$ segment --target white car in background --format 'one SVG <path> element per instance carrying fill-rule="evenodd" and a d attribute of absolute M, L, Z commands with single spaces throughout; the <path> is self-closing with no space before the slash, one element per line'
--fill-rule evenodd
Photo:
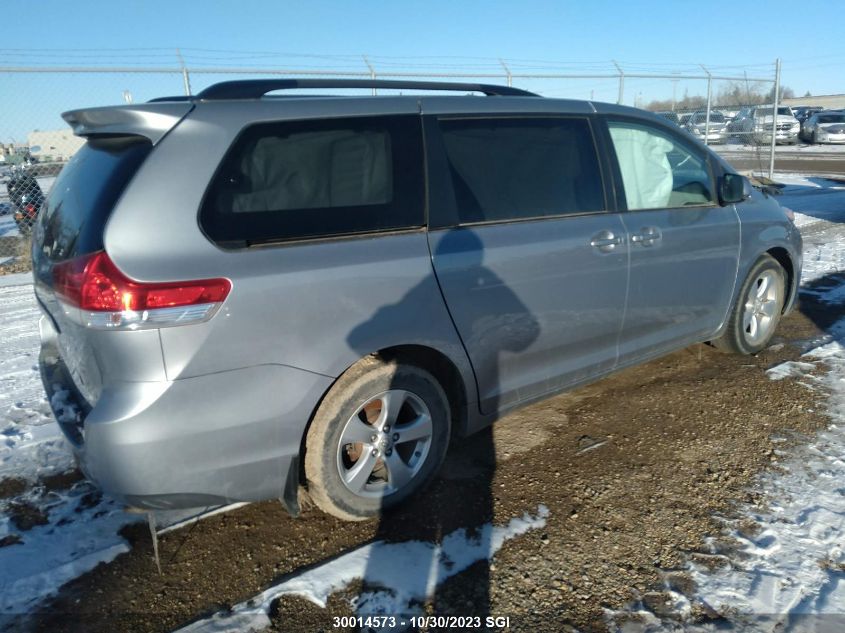
<path fill-rule="evenodd" d="M 814 114 L 806 121 L 803 127 L 804 138 L 813 143 L 845 143 L 845 111 L 822 111 Z"/>
<path fill-rule="evenodd" d="M 723 143 L 727 140 L 726 128 L 727 122 L 725 116 L 719 111 L 715 110 L 711 110 L 708 124 L 706 111 L 699 111 L 694 113 L 687 121 L 684 127 L 687 131 L 700 140 L 710 143 Z"/>
<path fill-rule="evenodd" d="M 744 138 L 748 139 L 757 144 L 770 143 L 772 139 L 773 117 L 773 106 L 769 105 L 753 106 L 741 123 L 741 127 L 738 132 Z M 795 117 L 792 109 L 788 106 L 779 106 L 777 109 L 775 138 L 775 142 L 791 144 L 797 143 L 799 139 L 800 124 Z"/>

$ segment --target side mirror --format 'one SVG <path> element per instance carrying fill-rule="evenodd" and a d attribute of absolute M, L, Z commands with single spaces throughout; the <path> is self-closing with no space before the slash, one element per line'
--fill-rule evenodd
<path fill-rule="evenodd" d="M 740 175 L 731 173 L 726 173 L 719 179 L 719 198 L 720 204 L 724 206 L 730 204 L 741 202 L 751 196 L 750 185 L 746 178 Z"/>

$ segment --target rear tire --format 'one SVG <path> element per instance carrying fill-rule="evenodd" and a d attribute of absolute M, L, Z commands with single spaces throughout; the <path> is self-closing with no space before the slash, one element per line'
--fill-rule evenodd
<path fill-rule="evenodd" d="M 786 293 L 785 275 L 783 269 L 775 259 L 768 255 L 763 255 L 752 267 L 738 294 L 736 302 L 731 311 L 726 328 L 721 337 L 712 341 L 713 345 L 725 351 L 746 355 L 757 354 L 766 347 L 774 334 L 782 314 Z"/>
<path fill-rule="evenodd" d="M 382 511 L 398 504 L 419 491 L 433 479 L 445 456 L 450 438 L 450 408 L 446 394 L 436 379 L 428 372 L 415 366 L 368 357 L 347 370 L 329 391 L 317 411 L 307 434 L 304 466 L 309 495 L 322 511 L 345 520 L 356 521 L 378 516 Z"/>

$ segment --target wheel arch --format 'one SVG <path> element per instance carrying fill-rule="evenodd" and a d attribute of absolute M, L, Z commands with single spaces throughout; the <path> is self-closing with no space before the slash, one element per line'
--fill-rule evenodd
<path fill-rule="evenodd" d="M 784 247 L 773 247 L 765 252 L 775 259 L 783 269 L 786 275 L 786 285 L 788 294 L 784 301 L 783 314 L 788 311 L 789 306 L 793 305 L 795 296 L 797 292 L 797 283 L 795 283 L 795 266 L 789 253 Z"/>
<path fill-rule="evenodd" d="M 377 358 L 388 362 L 393 361 L 416 365 L 432 374 L 446 393 L 449 402 L 453 434 L 466 434 L 468 430 L 470 397 L 474 392 L 475 382 L 468 384 L 457 363 L 442 351 L 429 346 L 418 344 L 402 344 L 383 348 L 360 358 L 346 367 L 323 393 L 314 406 L 301 435 L 296 475 L 298 480 L 292 486 L 298 489 L 306 480 L 304 466 L 306 447 L 306 440 L 316 413 L 341 376 L 355 366 L 369 358 Z"/>

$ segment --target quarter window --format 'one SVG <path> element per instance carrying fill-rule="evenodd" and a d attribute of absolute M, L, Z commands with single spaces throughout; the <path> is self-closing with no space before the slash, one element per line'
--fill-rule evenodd
<path fill-rule="evenodd" d="M 424 226 L 424 188 L 422 170 L 423 161 L 420 119 L 415 115 L 256 124 L 247 128 L 229 150 L 211 184 L 201 211 L 201 224 L 209 237 L 219 243 L 264 242 L 312 238 Z"/>
<path fill-rule="evenodd" d="M 695 153 L 671 135 L 660 130 L 639 124 L 624 122 L 609 122 L 610 133 L 620 168 L 628 210 L 671 208 L 695 205 L 711 205 L 714 200 L 709 169 L 705 158 Z"/>
<path fill-rule="evenodd" d="M 550 118 L 515 118 L 479 118 L 441 119 L 439 123 L 450 169 L 459 224 L 525 219 L 604 210 L 605 206 L 601 176 L 594 143 L 588 121 L 584 119 Z"/>

